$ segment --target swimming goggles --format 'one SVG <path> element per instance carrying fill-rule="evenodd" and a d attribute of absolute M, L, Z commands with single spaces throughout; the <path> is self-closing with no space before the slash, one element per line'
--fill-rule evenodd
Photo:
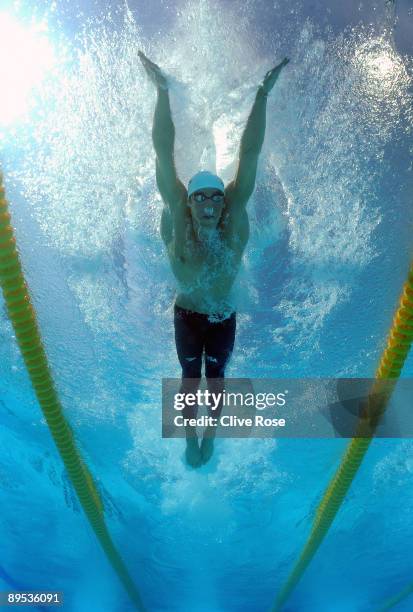
<path fill-rule="evenodd" d="M 216 193 L 211 196 L 207 196 L 202 192 L 197 192 L 192 196 L 197 203 L 201 203 L 205 201 L 206 199 L 210 199 L 215 203 L 220 203 L 222 202 L 224 198 L 224 194 Z"/>

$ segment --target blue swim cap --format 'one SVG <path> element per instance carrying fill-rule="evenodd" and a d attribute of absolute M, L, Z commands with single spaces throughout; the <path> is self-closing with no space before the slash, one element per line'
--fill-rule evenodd
<path fill-rule="evenodd" d="M 220 191 L 224 192 L 224 184 L 222 180 L 216 175 L 208 171 L 200 171 L 193 176 L 190 180 L 188 184 L 188 198 L 195 192 L 203 188 L 215 188 Z"/>

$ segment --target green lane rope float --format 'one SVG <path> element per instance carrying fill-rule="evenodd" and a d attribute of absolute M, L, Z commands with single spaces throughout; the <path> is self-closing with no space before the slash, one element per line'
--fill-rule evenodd
<path fill-rule="evenodd" d="M 33 306 L 31 300 L 18 253 L 3 183 L 3 176 L 0 169 L 0 282 L 9 317 L 13 326 L 19 347 L 39 403 L 49 428 L 85 513 L 104 551 L 131 599 L 138 610 L 144 610 L 138 590 L 134 584 L 120 555 L 115 547 L 105 524 L 103 503 L 93 478 L 79 452 L 70 426 L 64 416 L 47 358 Z"/>
<path fill-rule="evenodd" d="M 387 341 L 387 345 L 383 353 L 375 375 L 375 380 L 370 391 L 357 426 L 356 435 L 348 445 L 341 462 L 336 472 L 327 488 L 316 512 L 311 532 L 305 545 L 292 571 L 276 599 L 272 608 L 273 612 L 280 610 L 301 578 L 304 572 L 328 531 L 355 476 L 369 447 L 375 430 L 386 409 L 390 397 L 409 352 L 413 336 L 413 263 L 409 271 L 408 278 L 403 287 L 399 303 Z M 407 587 L 400 596 L 405 597 L 413 588 Z M 392 601 L 398 601 L 396 596 Z"/>

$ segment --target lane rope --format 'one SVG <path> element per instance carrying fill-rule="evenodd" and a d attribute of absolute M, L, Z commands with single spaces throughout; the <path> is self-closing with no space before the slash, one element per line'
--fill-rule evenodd
<path fill-rule="evenodd" d="M 357 425 L 356 434 L 347 447 L 337 471 L 331 480 L 316 511 L 311 532 L 294 567 L 276 598 L 272 608 L 273 612 L 279 611 L 295 588 L 326 535 L 347 493 L 368 449 L 381 418 L 385 411 L 410 349 L 413 336 L 413 264 L 412 262 L 387 339 L 387 345 L 383 353 L 375 374 L 375 380 L 370 390 L 363 410 Z M 407 594 L 413 590 L 413 585 L 402 591 Z"/>
<path fill-rule="evenodd" d="M 74 434 L 64 415 L 47 358 L 35 312 L 31 300 L 16 244 L 8 203 L 6 199 L 2 173 L 0 169 L 0 283 L 9 317 L 15 332 L 16 339 L 37 398 L 49 428 L 84 511 L 108 559 L 118 576 L 135 606 L 140 611 L 144 610 L 139 592 L 131 578 L 126 567 L 109 534 L 104 517 L 104 506 L 96 484 L 76 445 Z"/>

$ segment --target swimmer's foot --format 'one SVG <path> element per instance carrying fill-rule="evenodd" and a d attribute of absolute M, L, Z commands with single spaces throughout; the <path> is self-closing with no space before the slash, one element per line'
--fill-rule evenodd
<path fill-rule="evenodd" d="M 203 464 L 207 463 L 212 456 L 213 455 L 214 445 L 214 438 L 212 437 L 204 437 L 201 444 L 201 448 L 200 450 L 202 458 L 202 462 Z"/>
<path fill-rule="evenodd" d="M 200 467 L 202 464 L 202 458 L 197 438 L 187 438 L 186 441 L 187 445 L 185 454 L 186 460 L 189 465 L 194 468 Z"/>

